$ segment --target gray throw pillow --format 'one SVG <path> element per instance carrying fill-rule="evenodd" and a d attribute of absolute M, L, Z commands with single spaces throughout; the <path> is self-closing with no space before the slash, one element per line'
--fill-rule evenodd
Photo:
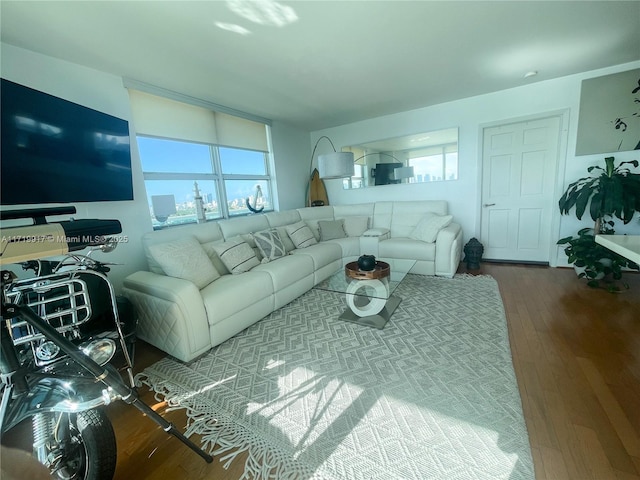
<path fill-rule="evenodd" d="M 320 240 L 323 241 L 335 239 L 344 238 L 347 236 L 345 231 L 344 224 L 344 220 L 340 219 L 341 220 L 325 221 L 319 221 L 318 223 L 320 235 Z"/>
<path fill-rule="evenodd" d="M 361 236 L 364 232 L 368 230 L 369 226 L 369 216 L 350 216 L 344 218 L 344 229 L 348 237 L 357 237 Z"/>

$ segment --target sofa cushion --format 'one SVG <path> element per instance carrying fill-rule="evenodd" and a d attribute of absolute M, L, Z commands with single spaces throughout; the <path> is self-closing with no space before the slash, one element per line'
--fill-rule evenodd
<path fill-rule="evenodd" d="M 315 272 L 326 266 L 342 258 L 342 251 L 341 246 L 337 244 L 340 240 L 333 240 L 327 242 L 317 243 L 306 248 L 297 249 L 292 252 L 293 255 L 307 255 L 311 257 L 313 261 L 313 268 Z"/>
<path fill-rule="evenodd" d="M 404 259 L 411 259 L 421 261 L 434 261 L 436 252 L 436 243 L 429 243 L 404 237 L 393 237 L 379 242 L 379 252 L 378 256 L 381 258 Z"/>
<path fill-rule="evenodd" d="M 341 238 L 345 238 L 347 235 L 345 231 L 344 224 L 344 219 L 338 220 L 322 220 L 318 222 L 319 231 L 320 235 L 320 240 L 324 241 Z"/>
<path fill-rule="evenodd" d="M 209 325 L 214 325 L 249 307 L 249 306 L 272 296 L 273 292 L 272 280 L 266 272 L 257 272 L 251 271 L 240 275 L 224 275 L 212 285 L 201 290 L 202 297 L 207 315 Z"/>
<path fill-rule="evenodd" d="M 344 218 L 344 228 L 346 233 L 348 237 L 357 237 L 361 236 L 364 232 L 368 230 L 369 226 L 369 216 L 350 216 Z"/>
<path fill-rule="evenodd" d="M 342 255 L 343 259 L 351 259 L 360 256 L 360 238 L 354 237 L 347 237 L 343 238 L 330 240 L 327 242 L 339 245 L 342 251 Z"/>
<path fill-rule="evenodd" d="M 439 215 L 431 213 L 427 213 L 422 218 L 408 237 L 410 238 L 423 241 L 429 243 L 431 243 L 435 241 L 439 231 L 450 224 L 453 219 L 452 215 Z"/>
<path fill-rule="evenodd" d="M 221 276 L 215 268 L 199 242 L 194 236 L 189 235 L 185 237 L 168 242 L 155 244 L 148 246 L 149 253 L 160 266 L 166 275 L 191 281 L 200 289 L 208 285 Z"/>
<path fill-rule="evenodd" d="M 289 255 L 280 258 L 276 261 L 262 264 L 254 268 L 251 272 L 265 272 L 269 274 L 271 278 L 274 292 L 276 293 L 302 280 L 306 277 L 312 276 L 314 271 L 313 264 L 313 260 L 307 255 Z"/>
<path fill-rule="evenodd" d="M 318 207 L 309 207 L 301 208 L 297 210 L 301 218 L 308 226 L 316 239 L 316 240 L 320 240 L 320 234 L 318 224 L 319 221 L 324 220 L 335 220 L 333 206 L 320 206 Z"/>
<path fill-rule="evenodd" d="M 296 247 L 297 248 L 305 248 L 309 246 L 317 243 L 317 241 L 311 230 L 303 220 L 294 224 L 286 226 L 286 230 L 291 240 Z"/>
<path fill-rule="evenodd" d="M 260 264 L 253 250 L 248 243 L 239 239 L 231 239 L 233 240 L 211 244 L 225 265 L 232 274 L 237 274 L 245 272 Z"/>
<path fill-rule="evenodd" d="M 262 231 L 269 228 L 270 226 L 266 218 L 262 215 L 249 215 L 247 216 L 241 216 L 217 221 L 224 236 L 224 240 L 229 240 L 239 235 L 247 234 L 251 234 L 255 232 Z"/>
<path fill-rule="evenodd" d="M 265 263 L 286 255 L 286 253 L 284 245 L 277 230 L 273 229 L 266 230 L 253 234 L 254 240 L 263 257 L 262 263 Z"/>

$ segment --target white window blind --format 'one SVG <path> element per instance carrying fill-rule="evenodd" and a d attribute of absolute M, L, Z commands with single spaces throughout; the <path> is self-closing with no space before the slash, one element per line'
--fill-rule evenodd
<path fill-rule="evenodd" d="M 219 112 L 215 112 L 216 128 L 219 145 L 268 152 L 267 133 L 266 125 L 261 123 Z"/>
<path fill-rule="evenodd" d="M 221 112 L 216 112 L 206 108 L 162 97 L 133 89 L 129 89 L 133 119 L 134 129 L 138 134 L 218 145 L 230 147 L 268 152 L 267 129 L 265 124 Z"/>
<path fill-rule="evenodd" d="M 214 112 L 203 108 L 134 90 L 129 90 L 135 131 L 139 134 L 197 142 L 214 144 L 218 144 Z"/>

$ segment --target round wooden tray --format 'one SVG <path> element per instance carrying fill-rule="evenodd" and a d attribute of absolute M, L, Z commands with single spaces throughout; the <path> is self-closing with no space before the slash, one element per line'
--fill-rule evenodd
<path fill-rule="evenodd" d="M 367 271 L 361 270 L 358 267 L 357 261 L 350 262 L 345 265 L 345 274 L 351 278 L 364 280 L 367 279 L 380 279 L 389 276 L 390 272 L 390 266 L 388 263 L 381 261 L 376 261 L 376 266 L 374 270 Z"/>

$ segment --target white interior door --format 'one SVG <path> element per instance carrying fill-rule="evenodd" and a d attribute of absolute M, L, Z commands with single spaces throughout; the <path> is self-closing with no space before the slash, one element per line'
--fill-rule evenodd
<path fill-rule="evenodd" d="M 554 205 L 554 190 L 556 166 L 558 162 L 561 116 L 554 116 L 541 119 L 485 128 L 483 135 L 483 151 L 481 241 L 484 246 L 483 258 L 497 260 L 539 262 L 549 262 L 551 237 L 551 222 Z"/>

